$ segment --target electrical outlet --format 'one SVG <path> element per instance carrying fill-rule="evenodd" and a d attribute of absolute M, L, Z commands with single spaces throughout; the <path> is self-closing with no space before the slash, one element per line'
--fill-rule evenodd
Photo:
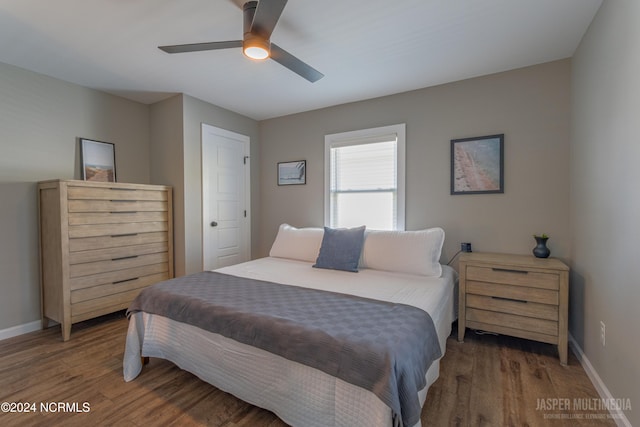
<path fill-rule="evenodd" d="M 606 339 L 606 327 L 604 322 L 602 321 L 600 321 L 600 340 L 603 347 L 605 347 Z"/>
<path fill-rule="evenodd" d="M 461 251 L 464 252 L 472 252 L 472 250 L 471 243 L 464 242 L 462 243 L 461 244 Z"/>

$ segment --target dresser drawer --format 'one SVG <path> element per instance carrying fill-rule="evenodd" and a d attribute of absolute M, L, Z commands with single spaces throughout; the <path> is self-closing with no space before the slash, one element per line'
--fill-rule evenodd
<path fill-rule="evenodd" d="M 502 297 L 476 295 L 472 294 L 467 294 L 466 299 L 466 306 L 473 308 L 482 309 L 490 311 L 506 313 L 523 316 L 549 320 L 558 321 L 558 305 L 543 304 L 527 301 L 506 299 Z"/>
<path fill-rule="evenodd" d="M 529 331 L 552 336 L 558 336 L 558 322 L 547 320 L 504 313 L 472 308 L 466 308 L 466 320 L 469 322 L 476 322 L 491 325 L 501 326 L 506 325 L 511 328 L 525 331 Z M 492 330 L 489 326 L 486 330 Z"/>
<path fill-rule="evenodd" d="M 127 212 L 134 211 L 138 212 L 143 211 L 167 211 L 168 207 L 168 203 L 165 201 L 151 201 L 129 200 L 68 200 L 68 212 Z"/>
<path fill-rule="evenodd" d="M 466 281 L 466 292 L 469 294 L 474 294 L 492 297 L 497 297 L 547 304 L 558 305 L 559 299 L 558 291 L 538 288 L 531 288 L 520 286 L 470 281 Z"/>
<path fill-rule="evenodd" d="M 165 280 L 169 279 L 168 273 L 164 272 L 114 283 L 110 283 L 102 285 L 81 289 L 75 290 L 71 292 L 71 303 L 74 304 L 99 298 L 113 294 L 116 294 L 136 289 L 140 289 Z"/>
<path fill-rule="evenodd" d="M 69 248 L 70 252 L 74 252 L 85 251 L 135 245 L 164 242 L 168 242 L 169 238 L 167 232 L 151 232 L 149 233 L 136 233 L 101 236 L 81 238 L 74 238 L 69 240 Z"/>
<path fill-rule="evenodd" d="M 111 248 L 71 252 L 69 255 L 69 263 L 72 265 L 76 264 L 89 263 L 99 261 L 113 261 L 126 258 L 157 253 L 167 252 L 168 248 L 168 242 L 164 242 L 125 246 L 121 245 Z"/>
<path fill-rule="evenodd" d="M 141 211 L 123 211 L 119 212 L 83 213 L 70 213 L 68 216 L 70 225 L 108 224 L 134 223 L 160 221 L 167 221 L 168 215 L 166 211 L 149 212 Z"/>
<path fill-rule="evenodd" d="M 69 270 L 69 275 L 71 279 L 86 276 L 127 269 L 142 266 L 168 262 L 168 256 L 165 251 L 164 253 L 155 253 L 144 255 L 134 255 L 126 257 L 110 259 L 105 261 L 99 261 L 77 264 L 70 265 Z"/>
<path fill-rule="evenodd" d="M 167 262 L 162 262 L 160 263 L 129 268 L 121 270 L 107 272 L 85 276 L 76 277 L 69 280 L 71 290 L 82 289 L 105 284 L 115 284 L 137 278 L 153 274 L 166 272 L 170 270 Z"/>
<path fill-rule="evenodd" d="M 71 317 L 73 323 L 77 322 L 127 308 L 140 292 L 141 288 L 128 291 L 90 300 L 75 304 L 71 304 Z"/>
<path fill-rule="evenodd" d="M 102 188 L 68 186 L 68 200 L 108 200 L 112 201 L 139 200 L 164 201 L 168 200 L 168 196 L 166 191 L 129 188 L 104 187 Z"/>
<path fill-rule="evenodd" d="M 516 286 L 523 286 L 546 289 L 559 290 L 559 279 L 557 274 L 532 271 L 523 268 L 507 267 L 490 267 L 468 266 L 466 272 L 467 280 L 489 282 L 501 284 L 508 284 Z"/>
<path fill-rule="evenodd" d="M 138 233 L 155 232 L 162 231 L 166 232 L 168 229 L 168 224 L 165 220 L 164 222 L 147 222 L 137 223 L 115 224 L 81 225 L 69 226 L 68 232 L 69 234 L 69 238 L 77 238 L 101 236 L 114 236 Z"/>

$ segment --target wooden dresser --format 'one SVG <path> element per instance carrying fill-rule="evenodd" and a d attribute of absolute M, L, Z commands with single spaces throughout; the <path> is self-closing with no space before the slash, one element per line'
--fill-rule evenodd
<path fill-rule="evenodd" d="M 69 340 L 72 324 L 126 308 L 142 288 L 173 277 L 172 189 L 167 186 L 63 180 L 53 180 L 38 183 L 40 231 L 41 289 L 43 327 L 47 327 L 50 319 L 61 323 L 63 340 Z"/>
<path fill-rule="evenodd" d="M 487 253 L 464 253 L 459 260 L 459 300 L 458 341 L 464 341 L 465 327 L 549 343 L 557 345 L 561 364 L 566 365 L 567 361 L 568 317 L 568 280 L 569 268 L 559 260 L 552 258 L 541 259 L 533 256 Z"/>

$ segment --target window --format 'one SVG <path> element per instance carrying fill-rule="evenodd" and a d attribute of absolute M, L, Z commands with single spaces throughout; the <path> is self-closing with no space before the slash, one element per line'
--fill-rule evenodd
<path fill-rule="evenodd" d="M 371 229 L 390 230 L 404 230 L 405 194 L 405 124 L 382 127 L 329 135 L 325 135 L 325 225 L 332 227 L 352 227 L 364 225 Z"/>

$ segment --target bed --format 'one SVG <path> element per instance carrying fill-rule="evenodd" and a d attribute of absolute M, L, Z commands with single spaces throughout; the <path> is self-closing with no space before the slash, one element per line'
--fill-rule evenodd
<path fill-rule="evenodd" d="M 203 380 L 252 404 L 272 411 L 287 423 L 294 426 L 367 426 L 420 425 L 420 420 L 408 424 L 375 392 L 354 384 L 340 375 L 332 375 L 320 369 L 181 321 L 143 310 L 129 310 L 130 320 L 123 363 L 125 381 L 133 381 L 142 370 L 141 356 L 163 358 L 194 374 Z M 289 287 L 325 291 L 418 308 L 431 318 L 440 352 L 438 358 L 426 368 L 422 387 L 415 392 L 420 407 L 424 404 L 428 388 L 439 376 L 439 360 L 444 354 L 456 311 L 455 303 L 457 276 L 452 268 L 438 264 L 445 232 L 438 228 L 411 232 L 389 232 L 367 231 L 359 252 L 357 273 L 327 268 L 313 268 L 323 251 L 325 229 L 299 229 L 282 224 L 268 257 L 218 269 L 215 274 L 239 280 L 248 280 L 285 285 Z"/>

